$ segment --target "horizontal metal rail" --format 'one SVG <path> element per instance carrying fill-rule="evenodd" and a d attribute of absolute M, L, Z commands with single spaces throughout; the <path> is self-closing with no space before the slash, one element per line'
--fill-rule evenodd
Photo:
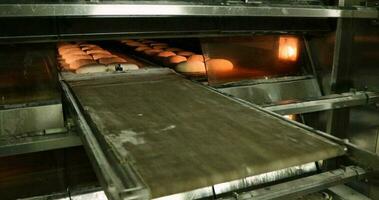
<path fill-rule="evenodd" d="M 77 134 L 64 131 L 62 132 L 49 134 L 37 135 L 21 137 L 6 137 L 0 138 L 0 157 L 29 153 L 59 149 L 78 146 L 82 145 L 80 138 Z"/>
<path fill-rule="evenodd" d="M 82 145 L 80 138 L 77 134 L 73 133 L 63 132 L 58 133 L 31 136 L 21 137 L 12 137 L 0 138 L 0 157 L 7 156 L 29 153 L 59 149 L 78 146 Z"/>
<path fill-rule="evenodd" d="M 131 16 L 140 17 L 147 16 L 151 17 L 168 16 L 254 16 L 261 17 L 265 16 L 270 17 L 306 17 L 329 18 L 378 18 L 378 10 L 374 8 L 355 8 L 343 9 L 336 7 L 317 6 L 313 7 L 279 6 L 259 6 L 233 5 L 229 6 L 213 5 L 175 5 L 153 4 L 146 4 L 99 3 L 95 4 L 0 4 L 0 17 L 47 17 L 52 16 L 56 17 L 65 16 L 117 16 L 122 17 Z"/>
<path fill-rule="evenodd" d="M 343 169 L 338 169 L 303 178 L 301 178 L 271 186 L 266 187 L 235 195 L 234 197 L 222 198 L 224 200 L 246 200 L 250 199 L 255 200 L 284 199 L 289 199 L 293 197 L 299 196 L 315 192 L 325 189 L 335 185 L 342 184 L 363 178 L 366 173 L 365 169 L 355 166 L 349 166 Z"/>
<path fill-rule="evenodd" d="M 375 103 L 379 102 L 379 93 L 375 92 L 353 92 L 347 93 L 342 94 L 325 96 L 321 99 L 299 102 L 289 103 L 289 104 L 265 106 L 265 109 L 282 115 L 293 114 L 299 114 L 315 112 L 336 109 L 364 105 Z"/>

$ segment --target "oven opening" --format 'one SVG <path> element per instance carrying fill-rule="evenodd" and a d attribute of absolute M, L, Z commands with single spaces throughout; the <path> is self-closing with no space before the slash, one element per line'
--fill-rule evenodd
<path fill-rule="evenodd" d="M 106 72 L 113 71 L 134 70 L 146 67 L 165 67 L 170 68 L 189 77 L 208 82 L 211 86 L 218 86 L 243 81 L 260 80 L 264 80 L 281 77 L 309 75 L 311 72 L 304 45 L 304 39 L 299 35 L 253 35 L 255 36 L 233 37 L 201 38 L 146 39 L 127 39 L 119 41 L 69 42 L 58 43 L 57 48 L 59 68 L 63 71 L 77 73 Z"/>
<path fill-rule="evenodd" d="M 234 82 L 264 79 L 264 80 L 281 77 L 296 76 L 301 76 L 308 75 L 310 71 L 302 37 L 298 36 L 280 35 L 262 35 L 258 36 L 231 38 L 202 39 L 202 45 L 203 51 L 206 57 L 210 59 L 217 59 L 217 62 L 206 62 L 208 80 L 211 85 L 219 85 Z"/>

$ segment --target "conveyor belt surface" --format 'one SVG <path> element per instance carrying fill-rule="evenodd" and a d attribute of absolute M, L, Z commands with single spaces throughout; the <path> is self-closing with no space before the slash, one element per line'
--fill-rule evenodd
<path fill-rule="evenodd" d="M 118 158 L 120 163 L 127 161 L 132 163 L 151 191 L 152 197 L 157 197 L 192 190 L 198 188 L 288 167 L 338 156 L 344 153 L 343 147 L 328 141 L 322 138 L 250 106 L 241 103 L 229 98 L 198 84 L 185 79 L 168 69 L 140 70 L 136 72 L 113 76 L 68 81 L 93 129 L 97 134 L 98 140 L 103 141 L 104 147 Z"/>

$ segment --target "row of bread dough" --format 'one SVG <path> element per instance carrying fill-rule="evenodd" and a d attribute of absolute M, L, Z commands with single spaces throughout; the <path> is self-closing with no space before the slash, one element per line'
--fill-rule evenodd
<path fill-rule="evenodd" d="M 205 59 L 203 55 L 196 54 L 193 52 L 184 50 L 179 48 L 171 47 L 165 43 L 157 42 L 150 40 L 123 40 L 122 43 L 134 49 L 134 51 L 138 52 L 164 63 L 167 66 L 175 67 L 174 68 L 176 71 L 184 73 L 189 73 L 206 74 L 204 63 Z"/>
<path fill-rule="evenodd" d="M 165 43 L 157 42 L 150 40 L 130 40 L 122 40 L 121 42 L 126 45 L 132 48 L 137 52 L 150 56 L 164 63 L 165 65 L 174 67 L 176 71 L 183 73 L 205 74 L 206 72 L 205 66 L 207 66 L 209 71 L 223 72 L 227 72 L 231 71 L 234 67 L 232 63 L 228 60 L 224 59 L 209 59 L 202 55 L 198 54 L 178 48 L 172 47 Z"/>
<path fill-rule="evenodd" d="M 62 68 L 69 71 L 73 71 L 76 73 L 86 73 L 103 72 L 119 70 L 132 70 L 139 69 L 137 65 L 129 63 L 124 59 L 118 56 L 113 54 L 97 45 L 93 44 L 83 43 L 59 43 L 57 47 L 59 56 L 58 60 Z"/>

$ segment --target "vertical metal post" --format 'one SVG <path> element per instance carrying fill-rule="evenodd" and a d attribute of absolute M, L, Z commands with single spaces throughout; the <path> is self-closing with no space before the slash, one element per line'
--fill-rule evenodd
<path fill-rule="evenodd" d="M 332 72 L 331 77 L 331 93 L 337 93 L 348 92 L 353 86 L 351 77 L 350 72 L 352 66 L 352 62 L 353 30 L 353 19 L 349 18 L 339 18 L 337 22 L 337 26 L 335 40 L 335 44 L 333 62 Z M 344 109 L 334 110 L 329 113 L 329 117 L 327 125 L 327 132 L 331 134 L 340 138 L 348 138 L 347 131 L 350 116 L 350 112 L 348 108 Z M 345 7 L 351 6 L 352 1 L 340 0 L 338 6 Z"/>

